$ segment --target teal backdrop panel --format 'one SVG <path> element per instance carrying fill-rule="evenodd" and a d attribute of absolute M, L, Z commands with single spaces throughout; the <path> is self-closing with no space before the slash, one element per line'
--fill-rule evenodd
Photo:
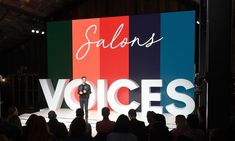
<path fill-rule="evenodd" d="M 176 79 L 186 79 L 194 83 L 194 60 L 195 38 L 195 11 L 185 11 L 183 12 L 162 13 L 160 19 L 161 23 L 160 24 L 161 27 L 160 30 L 161 37 L 165 38 L 161 41 L 160 50 L 161 57 L 160 58 L 160 78 L 163 78 L 163 86 L 161 89 L 161 100 L 162 98 L 161 104 L 164 108 L 163 112 L 167 112 L 165 108 L 166 105 L 173 103 L 178 107 L 183 107 L 186 105 L 180 101 L 173 100 L 167 95 L 166 90 L 168 84 L 172 81 Z M 186 90 L 182 87 L 176 87 L 176 91 L 184 93 L 194 98 L 194 89 Z"/>

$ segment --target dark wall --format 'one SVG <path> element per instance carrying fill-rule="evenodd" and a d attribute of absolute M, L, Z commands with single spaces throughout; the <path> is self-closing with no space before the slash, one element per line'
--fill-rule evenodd
<path fill-rule="evenodd" d="M 103 17 L 115 16 L 126 15 L 131 15 L 142 14 L 153 13 L 166 12 L 184 10 L 197 10 L 198 12 L 199 6 L 200 5 L 190 0 L 136 0 L 111 0 L 113 1 L 107 0 L 80 0 L 75 3 L 54 13 L 48 17 L 48 20 L 62 20 L 86 18 Z"/>
<path fill-rule="evenodd" d="M 16 106 L 19 110 L 19 112 L 29 112 L 36 111 L 40 108 L 46 106 L 45 100 L 40 88 L 39 87 L 39 83 L 38 78 L 47 78 L 47 62 L 46 39 L 46 35 L 36 35 L 31 37 L 27 40 L 21 44 L 13 47 L 1 50 L 0 54 L 0 62 L 1 66 L 0 68 L 0 72 L 7 81 L 1 84 L 0 89 L 3 103 L 2 106 L 2 115 L 5 116 L 7 108 L 12 106 Z"/>
<path fill-rule="evenodd" d="M 46 41 L 46 35 L 36 35 L 29 38 L 29 39 L 25 41 L 21 44 L 15 46 L 1 51 L 0 60 L 1 65 L 0 72 L 7 75 L 12 74 L 18 74 L 27 73 L 34 74 L 38 74 L 42 76 L 46 76 L 47 72 L 47 62 Z"/>
<path fill-rule="evenodd" d="M 235 102 L 231 98 L 231 60 L 230 62 L 231 54 L 231 26 L 232 28 L 231 20 L 232 14 L 231 16 L 232 10 L 232 0 L 223 1 L 217 0 L 209 0 L 209 6 L 208 4 L 209 11 L 208 20 L 209 18 L 208 31 L 208 35 L 209 57 L 209 62 L 208 83 L 209 87 L 208 100 L 208 125 L 210 128 L 219 127 L 223 127 L 229 124 L 229 120 L 230 110 L 232 101 Z"/>

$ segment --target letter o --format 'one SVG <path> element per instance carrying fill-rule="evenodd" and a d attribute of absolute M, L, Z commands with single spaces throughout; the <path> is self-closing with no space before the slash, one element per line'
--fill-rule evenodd
<path fill-rule="evenodd" d="M 65 101 L 69 108 L 75 111 L 78 108 L 80 108 L 80 104 L 79 101 L 76 100 L 75 94 L 75 90 L 79 88 L 78 87 L 82 82 L 82 80 L 80 79 L 75 79 L 73 80 L 69 83 L 68 84 L 65 89 L 64 91 L 64 95 Z M 89 83 L 91 87 L 91 92 L 88 104 L 88 109 L 92 108 L 95 105 L 96 101 L 96 90 L 94 86 L 91 82 L 87 81 L 88 85 Z"/>

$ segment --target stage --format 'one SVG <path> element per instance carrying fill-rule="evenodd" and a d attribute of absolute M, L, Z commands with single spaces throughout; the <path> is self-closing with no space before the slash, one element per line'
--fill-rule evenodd
<path fill-rule="evenodd" d="M 68 130 L 69 128 L 69 126 L 72 121 L 75 117 L 76 116 L 75 111 L 74 111 L 70 109 L 64 108 L 65 109 L 61 109 L 54 111 L 57 113 L 57 117 L 58 121 L 63 122 L 66 126 Z M 92 136 L 95 136 L 96 134 L 97 133 L 95 128 L 96 122 L 102 120 L 102 116 L 101 113 L 97 113 L 97 111 L 91 111 L 90 109 L 89 114 L 88 121 L 91 125 L 92 127 Z M 46 121 L 48 121 L 48 117 L 47 115 L 49 111 L 49 109 L 42 109 L 38 112 L 32 113 L 27 113 L 20 115 L 20 120 L 21 118 L 22 125 L 25 125 L 25 123 L 30 115 L 33 114 L 40 115 L 44 117 L 45 117 Z M 166 118 L 167 125 L 169 128 L 170 131 L 173 128 L 175 128 L 175 118 L 173 115 L 169 114 L 164 114 L 164 115 Z M 115 121 L 117 121 L 116 120 L 120 114 L 115 112 L 111 111 L 110 116 L 109 115 L 110 120 Z M 142 116 L 140 112 L 138 112 L 137 115 L 137 119 L 141 120 L 145 122 L 145 125 L 149 125 L 148 124 L 146 117 Z"/>

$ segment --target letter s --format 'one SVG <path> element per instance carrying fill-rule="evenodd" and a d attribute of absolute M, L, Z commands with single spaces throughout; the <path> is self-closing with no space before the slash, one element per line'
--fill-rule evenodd
<path fill-rule="evenodd" d="M 193 99 L 189 96 L 183 93 L 178 92 L 174 89 L 176 89 L 176 87 L 181 86 L 185 88 L 187 90 L 193 88 L 194 86 L 189 80 L 183 79 L 175 79 L 168 84 L 167 89 L 167 93 L 169 97 L 175 100 L 181 101 L 185 103 L 185 107 L 181 108 L 177 107 L 173 103 L 166 106 L 167 111 L 175 116 L 180 114 L 185 115 L 191 114 L 194 110 L 195 106 L 195 103 Z"/>

